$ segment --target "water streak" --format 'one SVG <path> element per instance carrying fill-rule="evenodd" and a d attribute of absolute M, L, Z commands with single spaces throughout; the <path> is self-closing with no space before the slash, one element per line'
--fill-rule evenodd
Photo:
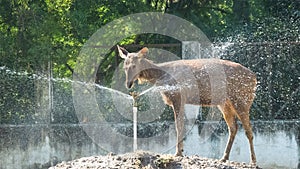
<path fill-rule="evenodd" d="M 40 75 L 32 73 L 24 72 L 19 72 L 11 70 L 4 66 L 1 66 L 0 68 L 0 72 L 1 70 L 5 71 L 6 74 L 11 75 L 21 76 L 25 76 L 30 79 L 35 80 L 41 80 L 57 82 L 72 83 L 81 84 L 79 85 L 88 86 L 93 86 L 98 88 L 99 89 L 105 90 L 115 94 L 120 95 L 127 99 L 133 100 L 133 97 L 120 91 L 110 88 L 94 83 L 89 83 L 80 81 L 76 81 L 66 78 L 55 78 L 51 77 L 51 78 L 45 75 Z"/>

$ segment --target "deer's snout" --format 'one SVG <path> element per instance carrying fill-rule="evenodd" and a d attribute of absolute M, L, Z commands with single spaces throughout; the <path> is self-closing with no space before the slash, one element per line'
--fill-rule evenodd
<path fill-rule="evenodd" d="M 128 89 L 132 88 L 133 84 L 133 81 L 127 81 L 126 86 Z"/>
<path fill-rule="evenodd" d="M 137 80 L 138 76 L 138 74 L 135 74 L 130 71 L 126 74 L 126 87 L 129 89 L 133 87 L 134 86 L 134 82 Z"/>

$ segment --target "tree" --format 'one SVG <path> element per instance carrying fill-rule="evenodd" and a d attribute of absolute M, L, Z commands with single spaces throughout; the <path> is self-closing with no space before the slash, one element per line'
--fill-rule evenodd
<path fill-rule="evenodd" d="M 300 15 L 299 10 L 300 2 L 293 0 L 183 0 L 91 0 L 84 1 L 80 0 L 48 0 L 44 1 L 38 0 L 1 0 L 0 5 L 0 67 L 4 66 L 8 69 L 19 72 L 33 73 L 46 74 L 50 68 L 54 77 L 71 78 L 74 67 L 81 48 L 93 33 L 103 26 L 117 18 L 130 14 L 139 12 L 156 11 L 173 14 L 183 18 L 195 24 L 214 42 L 232 42 L 236 45 L 228 51 L 228 55 L 222 57 L 240 62 L 257 72 L 263 89 L 259 89 L 257 94 L 260 101 L 256 104 L 264 111 L 268 111 L 268 107 L 272 107 L 270 113 L 266 115 L 256 112 L 255 118 L 300 118 L 292 112 L 299 108 L 299 95 L 298 91 L 299 73 L 293 65 L 298 65 L 299 43 L 289 44 L 289 42 L 299 42 L 299 21 Z M 17 78 L 22 80 L 10 80 L 5 77 L 0 80 L 2 86 L 1 91 L 11 91 L 6 96 L 14 95 L 10 101 L 15 104 L 29 105 L 34 102 L 32 97 L 20 90 L 15 88 L 23 81 L 23 77 Z M 98 69 L 98 78 L 104 86 L 114 83 L 112 78 L 114 71 L 121 61 L 116 57 L 116 53 L 113 48 L 105 57 Z M 123 45 L 158 43 L 180 43 L 174 39 L 155 34 L 144 34 L 130 37 L 119 43 Z M 70 86 L 63 84 L 61 90 L 57 88 L 61 93 L 70 93 Z M 284 105 L 283 100 L 291 101 L 283 107 L 284 115 L 274 112 Z M 166 48 L 180 56 L 180 47 Z M 31 82 L 25 83 L 32 87 Z M 6 106 L 8 97 L 6 97 L 5 103 Z M 136 47 L 131 50 L 138 50 Z M 255 64 L 256 60 L 260 64 Z"/>

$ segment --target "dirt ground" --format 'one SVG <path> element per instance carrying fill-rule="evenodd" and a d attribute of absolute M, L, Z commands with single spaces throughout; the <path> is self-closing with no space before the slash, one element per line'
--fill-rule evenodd
<path fill-rule="evenodd" d="M 210 169 L 249 169 L 260 168 L 260 167 L 244 163 L 232 162 L 234 161 L 220 162 L 219 160 L 200 157 L 196 155 L 190 156 L 178 157 L 168 154 L 163 154 L 141 151 L 137 151 L 139 152 L 116 155 L 111 153 L 105 156 L 97 156 L 85 157 L 71 161 L 65 162 L 60 163 L 49 169 L 141 169 L 197 169 L 201 168 Z"/>

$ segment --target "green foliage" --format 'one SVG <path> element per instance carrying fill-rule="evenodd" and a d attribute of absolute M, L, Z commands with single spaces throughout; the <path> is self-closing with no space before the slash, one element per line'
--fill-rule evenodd
<path fill-rule="evenodd" d="M 7 72 L 3 70 L 0 70 L 0 89 L 1 93 L 0 98 L 0 124 L 6 123 L 13 124 L 18 124 L 22 123 L 27 122 L 33 123 L 35 116 L 35 107 L 34 103 L 35 99 L 33 91 L 27 89 L 34 89 L 34 81 L 26 76 L 22 76 L 12 75 Z"/>
<path fill-rule="evenodd" d="M 299 108 L 299 93 L 298 89 L 299 79 L 299 70 L 295 67 L 285 65 L 299 65 L 299 43 L 290 45 L 287 42 L 299 42 L 299 22 L 300 14 L 299 10 L 300 2 L 293 0 L 176 0 L 169 1 L 159 0 L 46 0 L 1 0 L 0 5 L 0 66 L 5 66 L 9 69 L 21 72 L 47 74 L 50 67 L 54 77 L 71 78 L 74 67 L 81 48 L 93 33 L 103 26 L 117 18 L 130 14 L 140 12 L 155 11 L 173 14 L 183 18 L 195 24 L 212 40 L 218 42 L 235 42 L 235 47 L 222 57 L 245 64 L 257 73 L 260 83 L 257 95 L 257 106 L 262 110 L 254 112 L 253 118 L 258 119 L 278 118 L 283 119 L 295 119 L 300 117 L 296 112 Z M 5 72 L 1 72 L 0 86 L 1 92 L 0 108 L 2 113 L 0 123 L 22 123 L 28 121 L 35 121 L 35 98 L 37 94 L 33 94 L 37 84 L 25 76 L 14 76 L 8 77 Z M 104 56 L 103 60 L 98 69 L 96 82 L 106 86 L 112 86 L 116 83 L 112 77 L 121 61 L 116 55 L 116 50 L 111 48 L 111 52 Z M 77 122 L 71 102 L 71 85 L 60 84 L 54 88 L 58 94 L 56 98 L 64 96 L 63 104 L 54 103 L 61 109 L 56 111 L 55 119 L 71 117 L 70 120 L 55 121 L 59 123 L 70 122 Z M 151 34 L 134 35 L 119 43 L 123 45 L 136 44 L 158 44 L 179 43 L 172 38 Z M 162 47 L 180 56 L 181 54 L 181 47 Z M 263 43 L 263 45 L 246 45 L 255 42 Z M 135 46 L 128 49 L 134 51 L 139 50 Z M 272 80 L 272 84 L 267 83 Z M 110 110 L 115 109 L 111 106 Z M 271 69 L 273 73 L 269 74 Z"/>

